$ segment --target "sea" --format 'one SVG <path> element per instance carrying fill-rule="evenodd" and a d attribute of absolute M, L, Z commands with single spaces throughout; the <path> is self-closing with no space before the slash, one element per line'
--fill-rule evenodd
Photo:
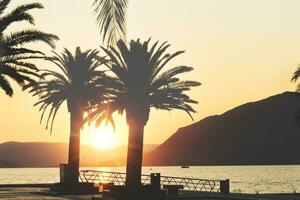
<path fill-rule="evenodd" d="M 277 165 L 275 166 L 270 165 L 266 166 L 191 166 L 188 168 L 181 168 L 180 166 L 148 167 L 143 167 L 143 174 L 157 173 L 161 173 L 162 176 L 169 176 L 188 177 L 208 179 L 230 179 L 230 191 L 240 193 L 283 193 L 300 192 L 300 165 Z M 0 168 L 0 184 L 13 184 L 36 183 L 53 183 L 59 181 L 59 168 Z M 84 169 L 90 169 L 106 171 L 125 172 L 125 167 L 98 167 L 96 168 L 81 168 Z"/>

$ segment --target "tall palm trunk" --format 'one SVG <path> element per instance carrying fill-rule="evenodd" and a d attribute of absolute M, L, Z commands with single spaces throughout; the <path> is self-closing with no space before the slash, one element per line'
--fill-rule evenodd
<path fill-rule="evenodd" d="M 80 131 L 82 126 L 83 120 L 83 113 L 80 107 L 78 104 L 71 107 L 70 112 L 70 129 L 69 148 L 68 165 L 69 171 L 68 169 L 69 174 L 69 178 L 68 182 L 71 183 L 77 183 L 79 178 L 79 167 L 80 159 L 79 161 L 80 153 Z"/>
<path fill-rule="evenodd" d="M 144 123 L 138 123 L 140 122 L 135 123 L 133 122 L 129 124 L 129 132 L 128 147 L 127 158 L 126 177 L 126 181 L 125 185 L 128 190 L 134 190 L 138 189 L 142 186 L 141 181 L 142 164 L 143 148 Z"/>

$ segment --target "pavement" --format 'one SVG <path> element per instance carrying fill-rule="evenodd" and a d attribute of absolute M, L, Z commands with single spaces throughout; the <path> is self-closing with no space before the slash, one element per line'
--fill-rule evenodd
<path fill-rule="evenodd" d="M 0 190 L 0 199 L 10 200 L 14 199 L 15 200 L 72 200 L 91 200 L 93 195 L 55 195 L 50 193 L 48 188 L 30 187 L 1 187 Z"/>
<path fill-rule="evenodd" d="M 57 195 L 49 192 L 49 188 L 45 187 L 12 187 L 6 186 L 8 187 L 0 187 L 0 199 L 10 200 L 14 199 L 15 200 L 92 200 L 92 197 L 97 197 L 93 199 L 102 200 L 108 200 L 110 199 L 102 198 L 102 194 L 96 195 Z M 195 192 L 181 192 L 180 196 L 168 197 L 167 200 L 227 200 L 300 200 L 300 194 L 286 194 L 276 195 L 272 194 L 266 195 L 242 194 L 232 194 L 229 196 L 220 195 L 216 194 L 211 194 Z M 146 198 L 140 199 L 142 200 Z"/>

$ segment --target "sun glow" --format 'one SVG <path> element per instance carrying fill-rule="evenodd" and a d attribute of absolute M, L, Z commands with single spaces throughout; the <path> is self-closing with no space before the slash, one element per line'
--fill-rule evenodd
<path fill-rule="evenodd" d="M 90 131 L 89 129 L 88 134 L 90 134 L 90 144 L 94 147 L 100 149 L 108 149 L 113 148 L 117 146 L 117 137 L 112 128 L 108 126 L 102 126 L 99 128 L 90 128 Z"/>

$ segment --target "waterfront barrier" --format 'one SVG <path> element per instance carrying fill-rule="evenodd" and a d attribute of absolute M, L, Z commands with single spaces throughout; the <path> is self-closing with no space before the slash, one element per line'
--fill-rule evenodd
<path fill-rule="evenodd" d="M 154 187 L 159 187 L 163 185 L 183 185 L 183 190 L 190 191 L 209 192 L 213 192 L 225 194 L 229 194 L 229 179 L 225 180 L 214 180 L 194 178 L 183 177 L 165 176 L 160 176 L 160 174 L 153 174 L 149 175 L 142 175 L 141 179 L 143 185 L 154 185 Z M 96 183 L 111 183 L 121 186 L 125 184 L 126 173 L 118 172 L 111 172 L 95 170 L 80 170 L 80 175 L 79 177 L 81 182 Z M 156 180 L 160 180 L 160 184 L 154 183 L 158 181 Z"/>

